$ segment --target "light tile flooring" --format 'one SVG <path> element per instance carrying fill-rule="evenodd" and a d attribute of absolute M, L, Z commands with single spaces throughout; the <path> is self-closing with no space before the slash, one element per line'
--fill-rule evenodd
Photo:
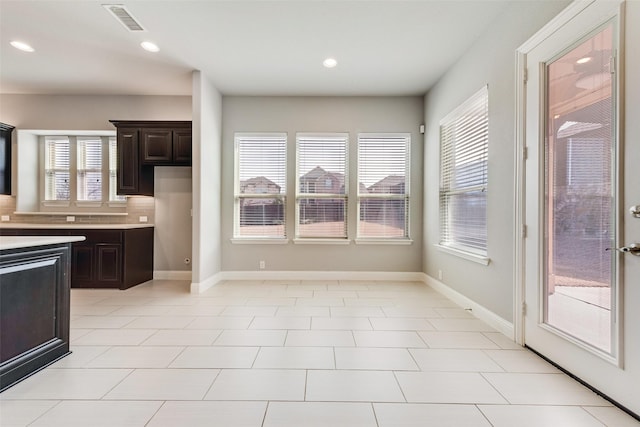
<path fill-rule="evenodd" d="M 374 427 L 439 426 L 465 427 L 640 426 L 636 421 L 531 353 L 518 346 L 424 284 L 403 282 L 281 281 L 258 282 L 240 281 L 223 283 L 199 295 L 190 295 L 187 282 L 153 281 L 125 291 L 72 289 L 71 355 L 0 394 L 0 426 L 116 427 L 135 426 L 311 427 L 316 426 Z"/>

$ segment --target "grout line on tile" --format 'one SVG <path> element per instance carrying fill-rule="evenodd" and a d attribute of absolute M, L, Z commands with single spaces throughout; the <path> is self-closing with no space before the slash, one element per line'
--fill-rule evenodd
<path fill-rule="evenodd" d="M 397 377 L 396 371 L 391 371 L 396 382 L 400 390 L 402 395 L 405 402 L 406 403 L 408 403 L 408 401 L 405 394 L 403 389 L 401 386 Z"/>

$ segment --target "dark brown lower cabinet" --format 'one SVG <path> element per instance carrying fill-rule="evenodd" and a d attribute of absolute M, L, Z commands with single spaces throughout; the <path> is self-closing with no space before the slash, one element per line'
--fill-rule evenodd
<path fill-rule="evenodd" d="M 0 391 L 41 369 L 69 353 L 69 294 L 70 244 L 59 244 L 0 251 Z"/>
<path fill-rule="evenodd" d="M 86 237 L 86 241 L 73 243 L 71 254 L 71 288 L 107 288 L 126 289 L 152 279 L 153 275 L 153 227 L 128 229 L 64 229 L 0 229 L 0 235 L 78 235 Z"/>

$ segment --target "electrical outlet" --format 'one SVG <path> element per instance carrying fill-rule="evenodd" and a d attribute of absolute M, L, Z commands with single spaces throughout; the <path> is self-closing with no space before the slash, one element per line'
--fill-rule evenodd
<path fill-rule="evenodd" d="M 75 216 L 66 216 L 66 221 L 69 222 L 75 222 Z"/>
<path fill-rule="evenodd" d="M 1 217 L 1 221 L 4 222 L 6 222 L 10 221 L 10 216 L 8 215 L 2 215 Z"/>
<path fill-rule="evenodd" d="M 148 221 L 148 217 L 146 216 L 139 216 L 139 222 L 142 223 L 147 223 Z"/>
<path fill-rule="evenodd" d="M 266 268 L 266 262 L 264 260 L 260 260 L 259 263 L 259 268 L 262 270 Z"/>
<path fill-rule="evenodd" d="M 442 280 L 443 279 L 443 275 L 442 270 L 438 270 L 438 280 Z"/>

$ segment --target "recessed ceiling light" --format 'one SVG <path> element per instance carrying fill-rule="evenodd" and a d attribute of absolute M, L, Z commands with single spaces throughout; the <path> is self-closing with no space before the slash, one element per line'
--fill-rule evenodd
<path fill-rule="evenodd" d="M 590 57 L 584 57 L 579 59 L 575 62 L 578 64 L 584 64 L 591 61 L 594 58 Z"/>
<path fill-rule="evenodd" d="M 324 67 L 329 68 L 333 68 L 337 66 L 337 60 L 333 58 L 328 58 L 323 61 L 323 63 Z"/>
<path fill-rule="evenodd" d="M 28 44 L 20 41 L 15 41 L 15 40 L 10 42 L 11 45 L 16 48 L 23 51 L 28 52 L 33 52 L 36 50 Z"/>
<path fill-rule="evenodd" d="M 145 41 L 141 43 L 141 47 L 146 50 L 150 52 L 157 52 L 160 50 L 158 46 L 157 45 L 153 43 L 148 41 Z"/>

